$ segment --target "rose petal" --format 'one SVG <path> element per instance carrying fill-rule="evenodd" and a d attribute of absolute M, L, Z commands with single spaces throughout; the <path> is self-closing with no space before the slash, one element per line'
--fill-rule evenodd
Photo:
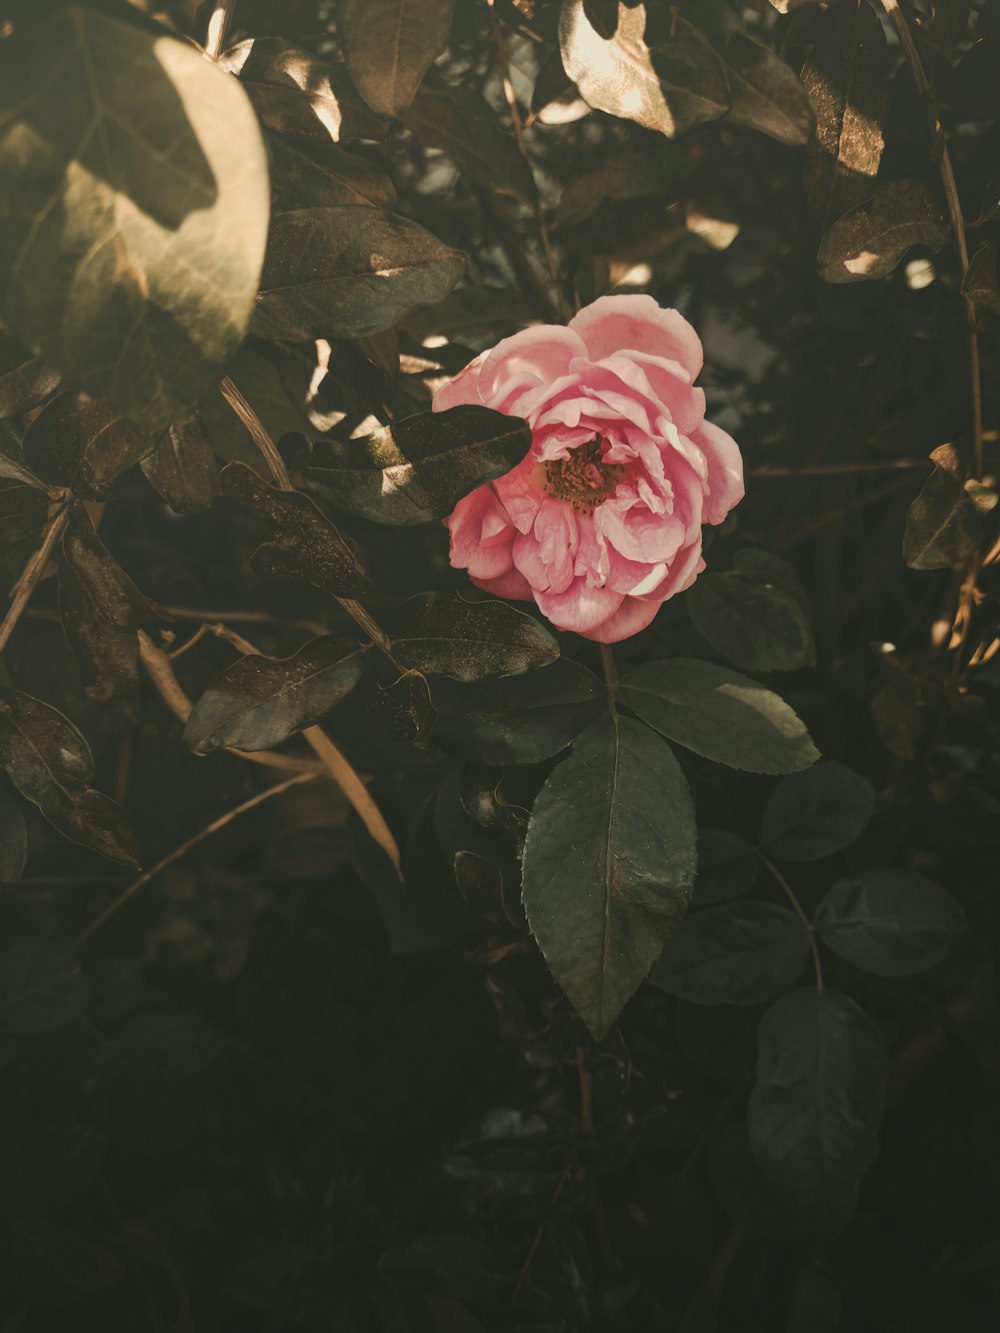
<path fill-rule="evenodd" d="M 680 362 L 694 380 L 703 365 L 703 351 L 701 342 L 692 326 L 675 309 L 663 309 L 649 295 L 602 296 L 579 312 L 570 322 L 569 327 L 581 336 L 592 359 L 597 360 L 628 349 L 645 352 Z"/>

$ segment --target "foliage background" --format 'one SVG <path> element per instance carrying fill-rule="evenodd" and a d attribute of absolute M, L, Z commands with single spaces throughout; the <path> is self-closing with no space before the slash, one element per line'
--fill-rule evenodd
<path fill-rule="evenodd" d="M 1 138 L 3 575 L 9 587 L 32 560 L 70 488 L 74 515 L 26 602 L 4 627 L 4 782 L 0 826 L 0 1327 L 437 1332 L 995 1328 L 999 1304 L 995 515 L 989 508 L 997 436 L 998 2 L 920 0 L 903 9 L 932 88 L 922 96 L 886 10 L 867 4 L 577 6 L 603 42 L 644 16 L 651 65 L 667 96 L 655 128 L 632 120 L 615 82 L 586 89 L 592 111 L 559 61 L 559 3 L 443 4 L 241 0 L 221 65 L 239 75 L 269 136 L 272 225 L 264 292 L 310 248 L 272 220 L 293 208 L 331 209 L 317 230 L 318 254 L 383 205 L 424 229 L 379 233 L 406 252 L 414 287 L 264 300 L 248 337 L 222 335 L 203 365 L 171 327 L 162 335 L 177 354 L 151 391 L 120 311 L 106 308 L 114 283 L 83 291 L 92 313 L 74 342 L 66 312 L 51 312 L 70 285 L 13 263 L 30 200 L 23 162 Z M 619 1020 L 599 1042 L 554 985 L 519 911 L 518 855 L 532 804 L 560 746 L 508 764 L 507 744 L 468 735 L 467 714 L 487 706 L 523 738 L 573 737 L 594 704 L 576 668 L 601 673 L 594 646 L 560 636 L 564 685 L 526 728 L 510 720 L 536 687 L 533 671 L 491 687 L 407 676 L 403 691 L 372 650 L 322 720 L 324 730 L 370 785 L 402 850 L 402 886 L 332 782 L 298 784 L 232 820 L 101 916 L 134 877 L 99 852 L 154 865 L 276 775 L 229 752 L 200 753 L 139 663 L 137 630 L 157 647 L 183 647 L 171 671 L 193 700 L 245 650 L 286 657 L 321 634 L 357 642 L 355 623 L 331 595 L 355 597 L 347 548 L 319 544 L 331 563 L 310 581 L 260 579 L 260 492 L 249 506 L 222 499 L 214 461 L 260 466 L 259 449 L 214 383 L 225 372 L 282 449 L 284 464 L 300 478 L 342 444 L 426 408 L 431 390 L 473 354 L 531 321 L 558 319 L 605 291 L 646 291 L 679 307 L 703 334 L 711 419 L 731 430 L 744 448 L 749 494 L 707 557 L 715 580 L 667 605 L 648 632 L 616 650 L 618 672 L 678 657 L 734 665 L 784 696 L 808 725 L 821 767 L 777 780 L 681 751 L 702 832 L 693 934 L 683 929 Z M 0 54 L 8 88 L 44 89 L 35 126 L 55 139 L 74 112 L 65 24 L 110 20 L 207 41 L 211 6 L 2 4 Z M 827 993 L 857 1007 L 831 1024 L 826 1064 L 776 1122 L 749 1121 L 760 1021 L 794 995 L 816 1002 L 809 944 L 784 893 L 816 917 Z M 363 514 L 336 515 L 367 571 L 364 606 L 388 624 L 407 597 L 468 590 L 448 564 L 443 528 L 374 525 Z M 247 155 L 244 180 L 201 238 L 183 243 L 225 265 L 256 225 L 264 174 Z M 434 47 L 416 102 L 386 100 L 387 23 Z M 956 177 L 973 265 L 965 286 L 942 186 L 939 117 Z M 880 914 L 854 903 L 854 944 L 829 889 L 860 883 L 892 897 Z M 72 718 L 97 760 L 36 714 L 25 723 L 21 690 Z M 725 114 L 740 70 L 762 68 L 765 108 Z M 669 62 L 679 23 L 698 29 L 699 54 L 680 77 Z M 790 802 L 806 844 L 781 850 L 774 800 Z M 969 317 L 978 343 L 983 429 L 976 432 L 969 375 Z M 146 175 L 144 204 L 168 222 L 174 183 Z M 157 95 L 125 59 L 137 118 Z M 300 574 L 302 551 L 316 553 L 297 528 L 283 555 Z M 280 739 L 281 753 L 311 763 L 304 743 Z M 120 352 L 112 374 L 95 330 Z M 46 756 L 40 777 L 17 738 Z M 19 114 L 8 91 L 0 136 Z"/>

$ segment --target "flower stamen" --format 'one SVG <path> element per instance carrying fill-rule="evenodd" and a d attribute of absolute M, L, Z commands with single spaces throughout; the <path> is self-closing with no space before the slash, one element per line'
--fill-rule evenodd
<path fill-rule="evenodd" d="M 567 502 L 578 512 L 592 513 L 599 504 L 613 495 L 626 470 L 625 465 L 607 463 L 604 458 L 604 438 L 597 434 L 593 439 L 573 448 L 567 459 L 544 462 L 545 473 L 544 488 L 551 497 Z"/>

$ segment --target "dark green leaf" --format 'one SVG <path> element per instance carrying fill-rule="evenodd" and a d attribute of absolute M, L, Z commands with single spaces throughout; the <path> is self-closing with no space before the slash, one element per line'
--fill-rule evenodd
<path fill-rule="evenodd" d="M 269 134 L 267 140 L 270 152 L 272 196 L 276 212 L 335 205 L 376 206 L 391 208 L 396 202 L 396 191 L 390 179 L 376 166 L 365 158 L 328 143 L 291 142 L 277 135 Z"/>
<path fill-rule="evenodd" d="M 138 1014 L 127 1022 L 118 1037 L 136 1066 L 144 1073 L 156 1079 L 169 1080 L 190 1078 L 215 1060 L 223 1044 L 222 1034 L 194 1012 L 169 1009 L 157 1009 Z"/>
<path fill-rule="evenodd" d="M 823 235 L 817 259 L 817 272 L 823 280 L 833 283 L 849 283 L 885 277 L 892 272 L 907 252 L 917 245 L 935 252 L 947 244 L 949 233 L 933 195 L 924 181 L 904 179 L 880 183 L 870 198 L 832 223 Z"/>
<path fill-rule="evenodd" d="M 703 122 L 719 118 L 730 108 L 730 97 L 721 63 L 701 31 L 678 14 L 668 16 L 669 27 L 662 42 L 654 43 L 646 32 L 651 6 L 618 4 L 616 26 L 606 35 L 592 22 L 585 0 L 564 0 L 560 20 L 560 44 L 564 68 L 591 107 L 628 119 L 672 137 Z"/>
<path fill-rule="evenodd" d="M 701 29 L 720 58 L 731 101 L 727 117 L 729 121 L 758 130 L 786 145 L 799 146 L 807 143 L 812 135 L 815 121 L 808 95 L 797 77 L 780 56 L 747 34 L 729 0 L 688 0 L 682 8 L 686 17 Z"/>
<path fill-rule="evenodd" d="M 801 73 L 816 115 L 816 133 L 807 150 L 804 179 L 810 227 L 820 237 L 834 220 L 858 205 L 872 192 L 884 148 L 883 128 L 888 94 L 886 40 L 881 24 L 866 0 L 839 0 L 824 14 L 819 36 Z"/>
<path fill-rule="evenodd" d="M 682 145 L 659 140 L 654 151 L 631 152 L 620 151 L 600 162 L 593 169 L 574 176 L 566 184 L 555 212 L 554 221 L 560 227 L 575 227 L 585 222 L 601 209 L 607 201 L 643 198 L 661 198 L 670 190 L 682 183 L 694 172 L 695 163 Z"/>
<path fill-rule="evenodd" d="M 287 434 L 302 434 L 310 438 L 317 433 L 294 386 L 289 384 L 273 358 L 245 346 L 228 368 L 228 377 L 244 397 L 273 440 L 279 440 Z M 260 451 L 243 423 L 217 388 L 201 403 L 197 415 L 204 426 L 214 451 L 220 459 L 243 461 L 256 469 L 260 467 Z M 273 346 L 268 350 L 273 356 L 278 350 Z"/>
<path fill-rule="evenodd" d="M 650 980 L 670 993 L 700 1004 L 729 1004 L 752 1005 L 767 1001 L 797 984 L 808 954 L 808 936 L 801 920 L 790 910 L 767 902 L 749 901 L 715 906 L 688 916 L 671 935 Z"/>
<path fill-rule="evenodd" d="M 570 659 L 561 658 L 541 671 L 497 681 L 457 695 L 451 709 L 441 714 L 437 737 L 463 754 L 498 767 L 542 762 L 565 749 L 592 720 L 606 698 L 603 684 L 588 670 Z"/>
<path fill-rule="evenodd" d="M 0 203 L 0 297 L 4 318 L 30 348 L 81 386 L 153 431 L 188 413 L 215 381 L 245 334 L 264 252 L 268 220 L 266 157 L 256 120 L 242 90 L 192 46 L 144 25 L 121 22 L 93 7 L 73 4 L 55 9 L 50 20 L 15 33 L 0 50 L 0 168 L 5 180 L 4 203 Z"/>
<path fill-rule="evenodd" d="M 375 111 L 386 116 L 394 116 L 410 105 L 428 68 L 447 46 L 451 28 L 455 0 L 341 0 L 337 13 L 338 31 L 347 67 L 360 93 Z"/>
<path fill-rule="evenodd" d="M 800 719 L 781 698 L 758 683 L 718 665 L 692 659 L 674 658 L 643 664 L 620 681 L 619 695 L 643 720 L 667 738 L 707 758 L 748 771 L 779 775 L 807 768 L 820 757 Z"/>
<path fill-rule="evenodd" d="M 944 443 L 929 455 L 936 466 L 907 512 L 903 541 L 903 557 L 911 569 L 926 570 L 953 567 L 978 549 L 984 535 L 986 515 L 996 506 L 997 493 L 970 479 L 963 481 L 961 464 L 954 446 Z"/>
<path fill-rule="evenodd" d="M 881 1034 L 864 1012 L 847 996 L 831 990 L 797 989 L 774 1003 L 762 1017 L 758 1035 L 757 1081 L 749 1103 L 749 1131 L 754 1155 L 773 1182 L 791 1197 L 817 1226 L 826 1232 L 837 1233 L 854 1212 L 859 1184 L 878 1152 L 877 1132 L 883 1106 L 888 1057 Z"/>
<path fill-rule="evenodd" d="M 82 499 L 103 499 L 117 477 L 151 453 L 156 448 L 156 438 L 116 412 L 105 403 L 81 393 L 64 393 L 55 398 L 33 421 L 24 438 L 24 456 L 27 463 L 47 484 L 70 487 Z"/>
<path fill-rule="evenodd" d="M 405 743 L 419 743 L 435 730 L 437 715 L 425 677 L 419 671 L 407 670 L 393 683 L 384 687 L 377 682 L 369 692 L 367 701 L 369 712 L 380 720 L 391 739 Z"/>
<path fill-rule="evenodd" d="M 460 499 L 479 486 L 500 477 L 524 458 L 531 444 L 531 428 L 519 418 L 477 406 L 462 406 L 438 413 L 428 412 L 405 418 L 362 439 L 319 442 L 302 477 L 307 488 L 340 509 L 382 524 L 413 525 L 447 517 Z"/>
<path fill-rule="evenodd" d="M 949 105 L 959 120 L 996 120 L 1000 106 L 1000 41 L 987 39 L 976 42 L 963 56 L 954 69 L 945 92 Z"/>
<path fill-rule="evenodd" d="M 36 357 L 16 338 L 0 326 L 0 418 L 18 417 L 34 408 L 59 386 L 61 376 Z"/>
<path fill-rule="evenodd" d="M 116 697 L 133 698 L 136 689 L 138 665 L 138 630 L 165 615 L 147 601 L 100 541 L 84 508 L 75 506 L 62 539 L 58 581 L 59 614 L 66 636 L 78 661 L 88 696 L 102 704 Z"/>
<path fill-rule="evenodd" d="M 47 1032 L 77 1021 L 83 1016 L 90 993 L 90 985 L 76 960 L 59 943 L 43 938 L 22 938 L 10 946 L 0 957 L 0 1032 L 20 1035 Z"/>
<path fill-rule="evenodd" d="M 833 951 L 861 969 L 883 976 L 905 976 L 930 968 L 945 956 L 956 939 L 968 929 L 962 910 L 948 891 L 916 872 L 891 868 L 870 868 L 849 879 L 839 880 L 829 889 L 814 913 L 814 924 L 824 941 Z"/>
<path fill-rule="evenodd" d="M 531 168 L 518 149 L 516 141 L 499 123 L 491 107 L 474 88 L 456 86 L 440 89 L 422 88 L 400 119 L 424 146 L 440 149 L 474 182 L 488 189 L 513 196 L 530 206 L 537 200 L 537 192 Z"/>
<path fill-rule="evenodd" d="M 874 793 L 870 784 L 858 774 L 838 763 L 822 763 L 804 772 L 786 777 L 777 783 L 764 809 L 761 830 L 761 843 L 766 851 L 782 860 L 809 861 L 820 859 L 849 845 L 856 840 L 871 818 L 874 808 Z"/>
<path fill-rule="evenodd" d="M 814 664 L 814 650 L 808 622 L 798 601 L 784 588 L 771 583 L 761 583 L 738 571 L 729 573 L 710 573 L 701 575 L 687 595 L 687 607 L 694 625 L 712 647 L 739 667 L 755 671 L 794 670 Z"/>
<path fill-rule="evenodd" d="M 23 811 L 6 776 L 0 778 L 0 884 L 14 884 L 21 879 L 27 858 L 27 831 Z"/>
<path fill-rule="evenodd" d="M 973 302 L 979 314 L 1000 315 L 1000 281 L 998 277 L 996 245 L 985 241 L 974 253 L 962 283 L 962 294 Z"/>
<path fill-rule="evenodd" d="M 370 207 L 326 207 L 280 213 L 273 216 L 259 298 L 253 317 L 253 332 L 263 338 L 291 340 L 366 336 L 391 328 L 418 306 L 434 304 L 452 289 L 464 272 L 465 258 L 410 220 Z"/>
<path fill-rule="evenodd" d="M 47 489 L 44 482 L 39 478 L 25 465 L 20 433 L 8 422 L 0 418 L 0 481 L 13 482 L 33 487 L 43 491 Z"/>
<path fill-rule="evenodd" d="M 705 827 L 698 831 L 698 864 L 693 901 L 698 905 L 706 905 L 730 900 L 751 888 L 759 876 L 761 861 L 754 848 L 743 838 L 727 830 Z"/>
<path fill-rule="evenodd" d="M 686 911 L 694 879 L 696 834 L 690 794 L 681 769 L 668 746 L 649 729 L 631 719 L 601 717 L 577 738 L 568 758 L 558 764 L 546 782 L 532 810 L 523 856 L 523 899 L 531 929 L 554 976 L 597 1039 L 606 1035 Z"/>
<path fill-rule="evenodd" d="M 340 597 L 353 597 L 367 589 L 368 582 L 353 553 L 339 533 L 307 495 L 279 490 L 263 481 L 251 468 L 240 462 L 231 462 L 222 472 L 222 482 L 226 495 L 270 525 L 274 535 L 256 550 L 251 558 L 252 569 L 262 578 L 283 578 L 295 580 Z"/>
<path fill-rule="evenodd" d="M 251 752 L 273 748 L 304 728 L 314 725 L 352 690 L 361 676 L 361 653 L 356 642 L 329 637 L 314 640 L 289 658 L 276 659 L 259 655 L 246 655 L 216 677 L 197 701 L 183 731 L 186 742 L 195 752 L 204 754 L 225 746 Z"/>
<path fill-rule="evenodd" d="M 472 341 L 499 333 L 514 332 L 530 323 L 535 314 L 533 304 L 520 292 L 488 286 L 476 286 L 455 291 L 430 308 L 416 311 L 404 321 L 403 328 L 419 340 L 429 336 L 457 337 Z"/>
<path fill-rule="evenodd" d="M 45 523 L 49 507 L 49 500 L 45 493 L 32 486 L 20 485 L 0 487 L 0 548 L 39 536 Z"/>
<path fill-rule="evenodd" d="M 209 508 L 221 494 L 221 483 L 209 431 L 200 413 L 190 418 L 172 423 L 151 454 L 142 460 L 141 467 L 149 483 L 161 498 L 178 514 L 197 513 Z"/>
<path fill-rule="evenodd" d="M 224 53 L 219 63 L 222 68 L 238 76 L 261 122 L 274 133 L 324 142 L 354 140 L 382 140 L 385 136 L 387 122 L 371 110 L 359 95 L 343 63 L 321 60 L 310 52 L 291 46 L 280 37 L 256 37 L 239 43 Z"/>
<path fill-rule="evenodd" d="M 501 601 L 468 602 L 455 593 L 424 593 L 408 600 L 387 620 L 394 656 L 404 665 L 428 674 L 446 675 L 465 682 L 493 676 L 515 675 L 553 662 L 560 656 L 557 642 L 538 620 Z"/>
<path fill-rule="evenodd" d="M 49 705 L 22 692 L 10 689 L 0 694 L 0 764 L 22 795 L 37 806 L 45 817 L 66 839 L 134 867 L 138 865 L 138 849 L 118 805 L 91 786 L 94 776 L 94 761 L 86 741 L 71 721 Z"/>
<path fill-rule="evenodd" d="M 0 1138 L 0 1213 L 7 1220 L 41 1216 L 70 1202 L 85 1191 L 96 1179 L 104 1159 L 105 1141 L 102 1133 L 90 1125 L 68 1121 L 42 1120 L 27 1123 Z"/>

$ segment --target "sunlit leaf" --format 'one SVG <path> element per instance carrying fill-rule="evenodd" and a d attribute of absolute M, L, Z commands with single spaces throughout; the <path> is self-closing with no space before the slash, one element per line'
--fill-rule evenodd
<path fill-rule="evenodd" d="M 903 539 L 903 557 L 911 568 L 922 570 L 951 568 L 977 549 L 984 535 L 987 516 L 997 503 L 997 493 L 972 479 L 964 479 L 960 461 L 953 446 L 945 444 L 934 450 L 930 456 L 936 467 L 908 509 Z"/>
<path fill-rule="evenodd" d="M 124 23 L 94 7 L 67 5 L 42 24 L 30 25 L 0 45 L 0 168 L 6 181 L 0 209 L 0 301 L 6 323 L 45 361 L 150 429 L 163 429 L 174 416 L 186 415 L 214 382 L 246 332 L 264 252 L 268 218 L 266 157 L 255 117 L 242 89 L 191 46 L 140 24 Z"/>

